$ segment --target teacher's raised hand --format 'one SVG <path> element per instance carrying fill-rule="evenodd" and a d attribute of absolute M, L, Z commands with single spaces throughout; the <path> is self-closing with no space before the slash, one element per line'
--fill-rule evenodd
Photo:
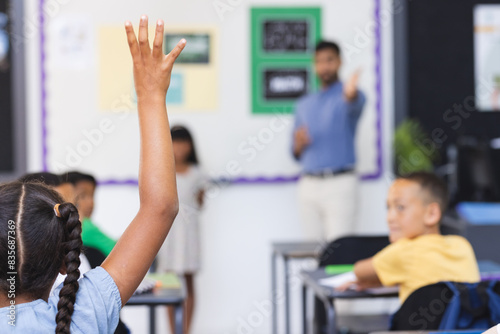
<path fill-rule="evenodd" d="M 346 100 L 350 102 L 354 101 L 357 97 L 358 87 L 357 89 L 359 78 L 361 72 L 360 68 L 354 72 L 354 73 L 350 78 L 344 85 L 344 96 Z"/>

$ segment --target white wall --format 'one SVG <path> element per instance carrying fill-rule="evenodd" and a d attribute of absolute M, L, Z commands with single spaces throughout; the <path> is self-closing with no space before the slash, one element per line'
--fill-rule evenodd
<path fill-rule="evenodd" d="M 202 217 L 203 269 L 197 277 L 197 307 L 193 333 L 213 334 L 230 333 L 246 333 L 241 324 L 260 313 L 264 323 L 251 327 L 252 333 L 270 333 L 270 316 L 265 312 L 271 292 L 270 279 L 270 245 L 271 241 L 300 239 L 299 226 L 296 207 L 296 185 L 292 183 L 277 185 L 236 185 L 222 189 L 218 195 L 209 199 Z M 373 0 L 354 1 L 342 0 L 317 0 L 313 2 L 292 0 L 276 0 L 271 4 L 264 0 L 220 0 L 234 9 L 225 13 L 221 20 L 213 6 L 214 2 L 203 0 L 170 1 L 171 9 L 161 13 L 167 23 L 209 23 L 220 27 L 221 68 L 220 72 L 221 109 L 214 115 L 204 113 L 190 114 L 174 113 L 170 115 L 172 122 L 188 122 L 199 141 L 199 152 L 208 169 L 217 172 L 232 158 L 240 158 L 236 152 L 237 144 L 269 124 L 270 117 L 250 115 L 249 10 L 251 6 L 313 6 L 318 5 L 323 8 L 323 36 L 329 38 L 338 39 L 341 43 L 358 44 L 358 28 L 362 30 L 372 22 Z M 391 163 L 392 107 L 392 26 L 390 21 L 383 21 L 382 53 L 383 91 L 383 122 L 384 176 L 377 180 L 362 182 L 360 194 L 358 233 L 385 233 L 385 194 L 391 178 L 388 168 Z M 39 1 L 25 0 L 26 12 L 25 21 L 36 33 L 26 33 L 27 53 L 28 127 L 29 171 L 41 170 L 40 83 L 39 45 L 36 19 Z M 112 236 L 118 237 L 137 211 L 138 205 L 137 188 L 129 186 L 98 188 L 95 221 Z M 152 18 L 160 17 L 158 11 L 153 11 L 153 1 L 121 1 L 119 7 L 111 6 L 112 1 L 97 1 L 53 0 L 59 9 L 51 9 L 52 19 L 86 5 L 88 10 L 119 24 L 126 19 L 137 19 L 141 13 L 151 13 Z M 247 166 L 250 172 L 259 171 L 268 158 L 286 159 L 287 173 L 292 174 L 298 170 L 287 153 L 290 129 L 276 135 L 274 141 L 259 154 L 254 166 Z M 136 334 L 145 332 L 147 317 L 146 309 L 124 308 L 122 317 Z M 66 138 L 53 129 L 51 143 L 65 143 L 79 138 Z M 111 146 L 120 144 L 127 131 L 116 131 L 110 140 Z M 344 70 L 348 73 L 362 61 L 355 58 L 351 62 L 344 60 Z M 127 173 L 133 176 L 138 157 L 131 154 Z M 372 52 L 373 36 L 368 34 L 370 47 L 360 47 L 362 56 Z M 110 149 L 104 144 L 95 155 L 101 157 Z M 382 10 L 388 13 L 390 0 L 382 0 Z M 363 88 L 372 89 L 368 74 Z M 358 142 L 358 147 L 372 146 L 373 142 Z M 220 136 L 221 129 L 227 128 L 231 136 Z M 294 333 L 298 333 L 300 322 L 294 321 Z M 52 99 L 58 100 L 57 92 L 50 92 Z M 298 309 L 294 308 L 294 318 L 299 319 Z M 88 94 L 87 90 L 79 90 L 75 94 Z M 160 327 L 167 328 L 162 317 Z M 363 68 L 371 73 L 373 68 Z M 295 287 L 294 296 L 299 292 Z M 89 127 L 96 125 L 88 122 Z"/>

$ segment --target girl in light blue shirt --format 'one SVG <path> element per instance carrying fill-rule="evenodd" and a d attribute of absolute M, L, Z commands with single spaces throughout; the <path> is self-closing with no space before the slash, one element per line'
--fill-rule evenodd
<path fill-rule="evenodd" d="M 0 333 L 113 333 L 117 325 L 120 308 L 125 304 L 143 279 L 167 235 L 178 210 L 174 160 L 165 100 L 174 61 L 185 46 L 185 40 L 181 40 L 168 56 L 163 55 L 162 46 L 164 25 L 160 19 L 157 23 L 155 37 L 152 50 L 148 41 L 147 16 L 142 16 L 137 39 L 130 22 L 125 23 L 128 41 L 133 61 L 134 79 L 138 100 L 138 109 L 141 139 L 141 150 L 139 180 L 140 210 L 100 268 L 92 269 L 79 280 L 80 253 L 82 248 L 81 227 L 77 208 L 72 203 L 65 203 L 57 193 L 42 184 L 18 181 L 0 185 Z M 50 290 L 59 272 L 67 275 L 65 281 L 50 296 Z"/>

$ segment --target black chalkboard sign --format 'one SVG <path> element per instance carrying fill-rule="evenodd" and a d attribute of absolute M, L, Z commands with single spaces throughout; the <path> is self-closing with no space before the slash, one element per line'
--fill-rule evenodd
<path fill-rule="evenodd" d="M 269 69 L 264 71 L 263 79 L 264 77 L 264 95 L 266 100 L 275 100 L 297 98 L 308 92 L 308 69 Z"/>
<path fill-rule="evenodd" d="M 311 44 L 309 40 L 309 22 L 305 20 L 270 20 L 263 23 L 263 50 L 267 52 L 301 51 L 306 52 Z"/>

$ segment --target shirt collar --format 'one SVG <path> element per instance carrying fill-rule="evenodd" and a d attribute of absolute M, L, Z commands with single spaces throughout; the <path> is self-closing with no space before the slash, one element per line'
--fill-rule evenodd
<path fill-rule="evenodd" d="M 339 89 L 341 86 L 341 82 L 338 80 L 336 81 L 330 85 L 326 87 L 321 89 L 321 93 L 333 91 Z"/>

